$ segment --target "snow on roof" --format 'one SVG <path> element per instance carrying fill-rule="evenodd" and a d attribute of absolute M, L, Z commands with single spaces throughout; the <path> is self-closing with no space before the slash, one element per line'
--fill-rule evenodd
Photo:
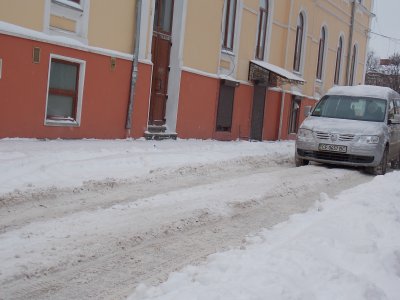
<path fill-rule="evenodd" d="M 261 67 L 279 75 L 287 79 L 300 82 L 305 82 L 305 80 L 299 76 L 287 70 L 272 64 L 262 61 L 255 60 L 251 60 L 251 62 Z"/>
<path fill-rule="evenodd" d="M 366 85 L 359 85 L 355 86 L 337 86 L 330 89 L 326 94 L 329 95 L 338 95 L 359 96 L 375 98 L 388 98 L 390 94 L 394 93 L 395 92 L 391 89 L 387 87 L 376 86 Z"/>

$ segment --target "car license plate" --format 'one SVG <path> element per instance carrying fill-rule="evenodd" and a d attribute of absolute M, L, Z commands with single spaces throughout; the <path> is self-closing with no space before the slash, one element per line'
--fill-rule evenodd
<path fill-rule="evenodd" d="M 346 153 L 347 151 L 347 146 L 338 145 L 328 144 L 319 144 L 318 150 L 319 149 L 321 151 L 338 152 L 342 153 Z"/>

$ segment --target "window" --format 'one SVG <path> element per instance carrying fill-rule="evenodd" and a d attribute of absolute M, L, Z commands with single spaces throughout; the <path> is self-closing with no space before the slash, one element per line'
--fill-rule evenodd
<path fill-rule="evenodd" d="M 155 10 L 154 27 L 154 31 L 167 33 L 171 33 L 172 31 L 172 26 L 173 4 L 173 0 L 157 0 L 155 4 Z"/>
<path fill-rule="evenodd" d="M 85 44 L 88 44 L 87 36 L 88 38 L 89 19 L 90 9 L 90 0 L 45 0 L 46 12 L 44 20 L 44 32 L 51 35 L 64 36 L 69 38 L 73 38 Z"/>
<path fill-rule="evenodd" d="M 400 114 L 400 99 L 396 99 L 394 100 L 395 106 L 395 114 Z"/>
<path fill-rule="evenodd" d="M 397 109 L 393 100 L 390 100 L 389 105 L 388 115 L 388 119 L 393 119 L 395 114 L 396 114 Z"/>
<path fill-rule="evenodd" d="M 49 81 L 46 111 L 46 123 L 78 124 L 80 119 L 82 91 L 82 83 L 84 67 L 84 62 L 73 60 L 67 60 L 54 56 L 51 59 L 49 74 Z"/>
<path fill-rule="evenodd" d="M 357 52 L 357 48 L 355 44 L 353 47 L 353 51 L 351 59 L 350 72 L 349 80 L 348 84 L 350 85 L 354 85 L 355 76 L 356 68 Z"/>
<path fill-rule="evenodd" d="M 223 48 L 227 50 L 233 50 L 234 40 L 235 25 L 236 13 L 237 0 L 226 0 L 225 2 L 224 15 L 224 27 L 223 34 L 224 32 L 223 43 Z"/>
<path fill-rule="evenodd" d="M 289 134 L 292 133 L 297 133 L 299 125 L 299 117 L 300 113 L 301 98 L 297 96 L 293 96 L 292 98 L 292 102 L 290 115 L 289 126 Z"/>
<path fill-rule="evenodd" d="M 80 6 L 82 1 L 80 0 L 51 0 L 52 2 L 57 3 L 64 6 L 72 5 L 70 6 L 74 7 L 77 6 L 72 3 L 74 3 L 79 5 Z"/>
<path fill-rule="evenodd" d="M 234 100 L 235 88 L 238 84 L 236 82 L 227 80 L 221 80 L 219 96 L 217 114 L 216 127 L 216 131 L 221 131 L 230 132 L 232 124 L 233 106 Z"/>
<path fill-rule="evenodd" d="M 267 26 L 268 20 L 268 1 L 266 0 L 260 0 L 260 13 L 259 17 L 258 34 L 257 43 L 256 54 L 256 58 L 262 60 L 264 60 L 265 47 L 266 41 Z"/>
<path fill-rule="evenodd" d="M 334 80 L 334 84 L 338 85 L 339 83 L 341 70 L 341 66 L 343 47 L 343 38 L 341 37 L 340 36 L 339 41 L 337 52 L 336 62 Z"/>
<path fill-rule="evenodd" d="M 322 27 L 321 32 L 321 34 L 319 44 L 318 61 L 317 65 L 316 78 L 320 80 L 322 80 L 323 66 L 325 53 L 326 35 L 326 31 L 324 27 Z"/>
<path fill-rule="evenodd" d="M 301 59 L 302 53 L 303 42 L 304 30 L 304 19 L 303 14 L 300 14 L 298 18 L 297 28 L 296 33 L 296 40 L 294 58 L 294 65 L 293 67 L 294 71 L 300 72 Z"/>
<path fill-rule="evenodd" d="M 385 116 L 387 101 L 377 98 L 357 96 L 331 95 L 326 95 L 318 102 L 311 116 L 340 119 L 348 119 L 366 121 L 382 122 L 384 120 Z"/>

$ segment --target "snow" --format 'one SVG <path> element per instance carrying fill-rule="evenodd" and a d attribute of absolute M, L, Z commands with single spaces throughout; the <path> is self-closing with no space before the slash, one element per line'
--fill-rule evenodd
<path fill-rule="evenodd" d="M 144 140 L 114 140 L 110 141 L 94 140 L 49 140 L 41 141 L 33 139 L 2 139 L 0 143 L 0 195 L 18 190 L 22 191 L 55 186 L 60 187 L 72 187 L 79 186 L 90 180 L 104 180 L 112 177 L 119 180 L 130 179 L 135 179 L 160 169 L 176 169 L 183 166 L 226 161 L 237 158 L 258 155 L 266 155 L 272 159 L 278 157 L 291 158 L 294 144 L 290 142 L 272 143 L 252 143 L 240 141 L 232 142 L 225 142 L 190 140 L 151 142 Z"/>
<path fill-rule="evenodd" d="M 315 132 L 328 132 L 346 134 L 352 134 L 357 137 L 363 135 L 376 135 L 380 136 L 385 130 L 386 123 L 382 122 L 372 122 L 356 120 L 333 118 L 318 117 L 310 116 L 305 119 L 301 125 L 301 128 L 307 129 L 311 130 Z"/>
<path fill-rule="evenodd" d="M 12 208 L 10 203 L 1 204 L 2 199 L 11 199 L 12 195 L 49 189 L 72 188 L 84 185 L 86 181 L 151 179 L 151 174 L 163 173 L 180 181 L 186 175 L 176 176 L 175 170 L 205 166 L 211 170 L 211 166 L 226 166 L 235 161 L 247 161 L 251 157 L 260 157 L 273 169 L 275 162 L 286 162 L 287 168 L 279 173 L 255 173 L 241 178 L 227 178 L 216 183 L 202 184 L 142 197 L 129 193 L 125 202 L 92 210 L 82 210 L 55 217 L 42 216 L 31 222 L 2 226 L 0 233 L 0 289 L 16 281 L 15 290 L 28 292 L 29 280 L 42 277 L 51 277 L 56 271 L 71 268 L 87 258 L 86 263 L 94 257 L 112 258 L 111 253 L 119 252 L 115 244 L 134 239 L 145 240 L 186 226 L 185 222 L 198 222 L 203 214 L 207 215 L 206 223 L 213 218 L 230 217 L 236 205 L 246 205 L 266 199 L 282 199 L 278 195 L 315 187 L 328 180 L 332 185 L 342 175 L 360 171 L 339 168 L 332 169 L 315 166 L 293 168 L 294 142 L 250 142 L 242 141 L 226 142 L 190 140 L 165 141 L 127 140 L 63 140 L 1 139 L 0 146 L 0 220 L 17 218 L 6 211 Z M 201 265 L 190 265 L 170 274 L 168 281 L 156 286 L 140 284 L 128 299 L 132 300 L 161 299 L 187 300 L 246 299 L 303 300 L 399 300 L 400 291 L 400 171 L 393 171 L 383 176 L 377 176 L 369 182 L 344 191 L 335 197 L 329 197 L 325 190 L 321 190 L 319 200 L 305 213 L 292 215 L 287 221 L 248 237 L 242 247 L 210 255 Z M 35 207 L 36 203 L 32 198 L 32 207 L 19 213 L 29 215 L 40 209 L 50 214 L 50 208 Z M 117 259 L 108 263 L 118 267 Z M 82 292 L 76 287 L 76 298 Z M 56 197 L 47 201 L 61 201 Z"/>
<path fill-rule="evenodd" d="M 358 85 L 356 86 L 336 86 L 328 90 L 327 95 L 337 95 L 356 96 L 376 98 L 384 99 L 388 99 L 391 94 L 396 92 L 391 89 L 387 87 L 374 86 L 366 85 Z"/>
<path fill-rule="evenodd" d="M 395 300 L 400 298 L 400 188 L 398 184 L 400 177 L 400 172 L 395 172 L 382 176 L 378 176 L 371 182 L 346 191 L 334 199 L 330 199 L 323 193 L 313 209 L 304 214 L 292 216 L 289 221 L 279 224 L 271 230 L 265 230 L 257 236 L 248 239 L 248 246 L 244 249 L 235 249 L 209 256 L 207 263 L 200 266 L 189 266 L 178 272 L 171 274 L 168 281 L 156 287 L 139 286 L 136 291 L 129 299 L 197 300 L 236 299 L 285 299 L 308 300 L 312 299 L 337 300 Z"/>
<path fill-rule="evenodd" d="M 251 62 L 261 67 L 279 75 L 287 79 L 296 81 L 305 83 L 305 80 L 299 76 L 287 70 L 277 66 L 263 61 L 255 60 L 251 60 Z"/>

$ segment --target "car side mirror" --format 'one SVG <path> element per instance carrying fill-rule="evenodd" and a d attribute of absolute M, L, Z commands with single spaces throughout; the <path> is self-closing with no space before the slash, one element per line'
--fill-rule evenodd
<path fill-rule="evenodd" d="M 391 117 L 388 121 L 389 126 L 390 125 L 395 124 L 400 124 L 400 115 L 398 114 L 395 114 L 392 119 Z"/>
<path fill-rule="evenodd" d="M 307 117 L 311 114 L 312 106 L 305 106 L 304 109 L 304 117 Z"/>

